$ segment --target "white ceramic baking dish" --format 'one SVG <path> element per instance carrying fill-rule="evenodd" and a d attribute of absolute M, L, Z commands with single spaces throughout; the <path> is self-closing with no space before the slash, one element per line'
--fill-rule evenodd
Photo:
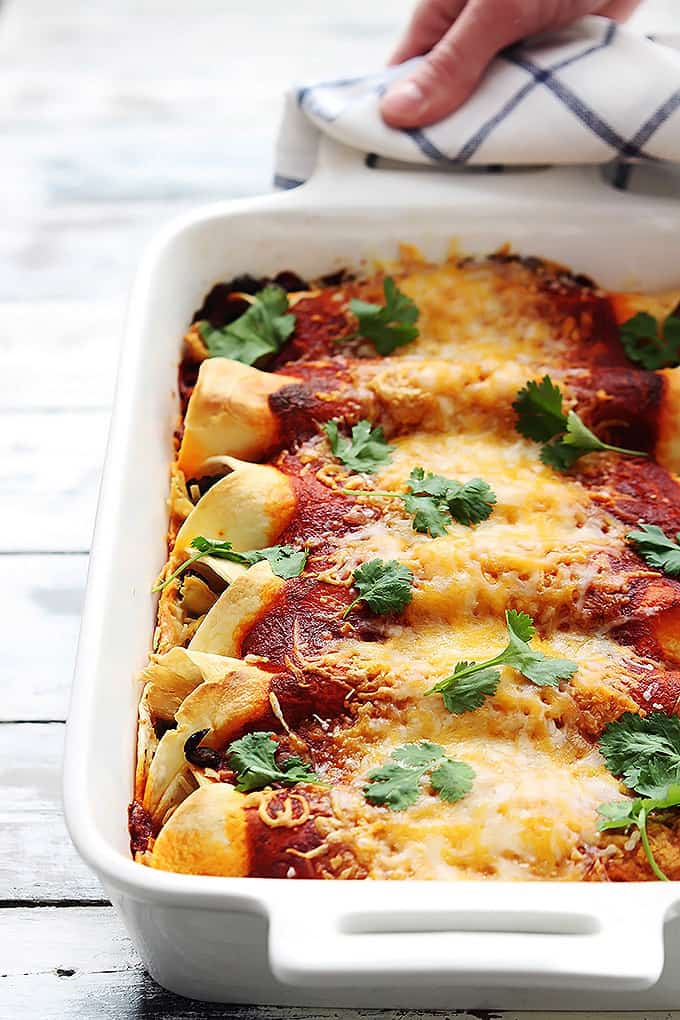
<path fill-rule="evenodd" d="M 222 1001 L 339 1006 L 618 1009 L 668 1008 L 680 1006 L 680 888 L 674 884 L 604 885 L 559 884 L 318 882 L 183 876 L 144 869 L 129 858 L 126 810 L 132 787 L 138 688 L 133 679 L 145 660 L 154 625 L 154 604 L 148 590 L 163 561 L 170 440 L 177 412 L 176 373 L 182 333 L 212 283 L 246 271 L 261 275 L 285 268 L 311 277 L 379 255 L 395 255 L 398 241 L 415 242 L 430 258 L 442 258 L 453 237 L 464 251 L 486 253 L 509 241 L 517 251 L 558 259 L 614 287 L 666 287 L 680 284 L 680 206 L 676 200 L 616 192 L 603 182 L 599 169 L 559 169 L 491 175 L 367 169 L 359 155 L 327 142 L 313 180 L 292 192 L 207 207 L 170 228 L 155 244 L 138 276 L 131 303 L 96 527 L 69 722 L 65 768 L 65 806 L 70 835 L 121 914 L 151 974 L 165 987 L 187 996 Z"/>

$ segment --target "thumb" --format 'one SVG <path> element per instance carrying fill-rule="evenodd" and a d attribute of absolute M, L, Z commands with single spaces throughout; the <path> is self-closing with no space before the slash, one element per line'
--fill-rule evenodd
<path fill-rule="evenodd" d="M 440 120 L 461 106 L 471 93 L 495 54 L 512 40 L 514 33 L 476 12 L 474 3 L 466 7 L 458 19 L 412 75 L 394 84 L 387 92 L 381 101 L 381 113 L 387 124 L 399 128 L 411 128 L 420 127 Z"/>

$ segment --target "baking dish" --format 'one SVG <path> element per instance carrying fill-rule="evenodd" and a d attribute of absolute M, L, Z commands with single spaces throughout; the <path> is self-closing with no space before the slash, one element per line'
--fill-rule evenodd
<path fill-rule="evenodd" d="M 64 792 L 67 821 L 74 842 L 120 912 L 152 976 L 171 990 L 192 997 L 221 1001 L 342 1006 L 509 1008 L 670 1008 L 680 1003 L 680 977 L 672 961 L 680 946 L 680 890 L 665 882 L 621 885 L 377 882 L 316 882 L 186 876 L 144 869 L 130 860 L 125 822 L 133 775 L 137 688 L 132 679 L 144 662 L 155 620 L 149 588 L 164 559 L 167 479 L 171 437 L 177 412 L 176 371 L 182 333 L 212 283 L 244 271 L 263 275 L 286 268 L 311 277 L 379 256 L 395 256 L 398 241 L 416 243 L 429 258 L 442 259 L 454 238 L 463 251 L 486 253 L 509 241 L 517 251 L 560 260 L 614 288 L 659 289 L 678 285 L 680 273 L 680 207 L 671 199 L 617 192 L 605 183 L 598 168 L 550 169 L 501 174 L 447 174 L 399 169 L 368 169 L 360 155 L 326 140 L 313 179 L 290 193 L 209 206 L 168 229 L 148 255 L 133 291 L 97 521 L 68 728 Z"/>

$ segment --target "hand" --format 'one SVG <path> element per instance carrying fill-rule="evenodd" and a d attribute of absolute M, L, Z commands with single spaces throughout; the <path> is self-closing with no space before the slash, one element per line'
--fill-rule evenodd
<path fill-rule="evenodd" d="M 550 29 L 560 28 L 587 14 L 597 14 L 620 20 L 625 19 L 637 6 L 638 0 L 502 0 L 420 0 L 407 31 L 390 61 L 393 66 L 425 53 L 427 57 L 413 74 L 392 86 L 381 101 L 381 112 L 387 124 L 396 127 L 419 127 L 438 121 L 462 105 L 474 89 L 491 60 L 500 50 L 526 36 Z"/>

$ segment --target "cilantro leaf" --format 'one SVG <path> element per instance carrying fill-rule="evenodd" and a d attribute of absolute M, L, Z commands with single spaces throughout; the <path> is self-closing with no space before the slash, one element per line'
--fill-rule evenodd
<path fill-rule="evenodd" d="M 334 456 L 354 472 L 373 473 L 390 462 L 394 448 L 385 441 L 382 427 L 373 427 L 369 421 L 361 420 L 351 428 L 351 440 L 343 437 L 339 434 L 337 422 L 333 421 L 325 423 L 324 428 Z"/>
<path fill-rule="evenodd" d="M 299 549 L 290 545 L 278 545 L 242 554 L 251 565 L 267 559 L 274 574 L 282 579 L 289 579 L 297 577 L 303 572 L 308 558 L 308 549 Z"/>
<path fill-rule="evenodd" d="M 479 523 L 489 517 L 497 501 L 497 497 L 486 481 L 480 478 L 474 478 L 463 484 L 456 482 L 451 483 L 445 498 L 452 517 L 461 524 L 468 525 Z"/>
<path fill-rule="evenodd" d="M 561 440 L 557 440 L 543 445 L 540 452 L 540 459 L 543 463 L 560 471 L 567 471 L 579 460 L 582 455 L 581 451 L 572 446 L 567 445 Z"/>
<path fill-rule="evenodd" d="M 356 299 L 349 301 L 349 308 L 359 321 L 357 333 L 342 339 L 351 339 L 357 335 L 362 336 L 371 341 L 380 355 L 384 356 L 415 339 L 420 333 L 415 325 L 419 316 L 419 312 L 414 302 L 398 288 L 393 278 L 388 276 L 384 280 L 383 286 L 385 301 L 385 305 L 377 305 Z"/>
<path fill-rule="evenodd" d="M 497 500 L 495 493 L 485 481 L 476 477 L 464 483 L 425 471 L 422 467 L 416 467 L 411 473 L 409 480 L 410 493 L 402 496 L 407 510 L 414 514 L 414 530 L 427 531 L 433 536 L 446 533 L 447 525 L 454 519 L 461 524 L 468 525 L 481 522 L 489 517 Z"/>
<path fill-rule="evenodd" d="M 426 471 L 421 467 L 417 467 L 412 470 L 408 480 L 409 492 L 400 495 L 408 513 L 413 515 L 413 529 L 419 532 L 428 534 L 432 537 L 438 537 L 446 534 L 452 519 L 445 499 L 447 490 L 447 481 L 441 476 Z"/>
<path fill-rule="evenodd" d="M 422 467 L 415 467 L 409 477 L 410 493 L 400 494 L 408 512 L 414 515 L 413 530 L 429 533 L 433 537 L 445 534 L 452 519 L 467 526 L 481 522 L 489 517 L 498 498 L 485 480 L 476 477 L 464 483 L 425 471 Z"/>
<path fill-rule="evenodd" d="M 248 310 L 236 320 L 221 328 L 216 328 L 206 321 L 199 322 L 198 329 L 210 356 L 227 357 L 247 365 L 254 365 L 267 356 L 277 353 L 295 329 L 295 316 L 288 313 L 289 304 L 286 292 L 278 285 L 269 285 L 255 294 Z"/>
<path fill-rule="evenodd" d="M 648 370 L 656 370 L 669 367 L 674 367 L 680 365 L 680 318 L 673 314 L 669 315 L 661 326 L 652 315 L 646 312 L 639 312 L 620 325 L 620 340 L 628 359 Z"/>
<path fill-rule="evenodd" d="M 446 759 L 430 774 L 430 781 L 433 788 L 443 800 L 453 803 L 463 798 L 472 788 L 475 772 L 467 763 Z"/>
<path fill-rule="evenodd" d="M 676 533 L 676 542 L 669 538 L 659 526 L 645 524 L 626 535 L 627 540 L 633 544 L 638 552 L 648 565 L 661 570 L 669 577 L 680 577 L 680 533 Z"/>
<path fill-rule="evenodd" d="M 413 768 L 425 770 L 431 766 L 440 762 L 444 753 L 441 746 L 430 741 L 423 739 L 416 743 L 411 743 L 400 746 L 393 751 L 391 757 L 400 764 Z"/>
<path fill-rule="evenodd" d="M 406 494 L 401 495 L 405 508 L 413 517 L 412 528 L 418 532 L 428 534 L 434 538 L 447 534 L 451 519 L 447 509 L 442 509 L 441 503 L 432 497 Z"/>
<path fill-rule="evenodd" d="M 426 473 L 422 467 L 416 467 L 411 472 L 408 483 L 412 496 L 416 498 L 430 497 L 435 501 L 440 513 L 447 514 L 461 524 L 468 525 L 486 520 L 490 516 L 498 498 L 485 480 L 475 477 L 464 484 L 430 472 Z"/>
<path fill-rule="evenodd" d="M 403 810 L 416 802 L 420 793 L 422 781 L 428 772 L 431 787 L 445 801 L 454 802 L 459 800 L 470 791 L 475 774 L 473 769 L 467 764 L 448 758 L 441 746 L 425 740 L 415 743 L 406 744 L 395 749 L 386 763 L 368 774 L 366 784 L 363 789 L 364 795 L 370 803 L 387 807 L 393 811 Z"/>
<path fill-rule="evenodd" d="M 512 406 L 517 415 L 516 429 L 525 437 L 540 442 L 544 442 L 563 432 L 568 424 L 562 409 L 562 392 L 546 374 L 539 384 L 530 380 L 518 394 Z"/>
<path fill-rule="evenodd" d="M 532 618 L 528 614 L 514 610 L 508 610 L 506 613 L 506 621 L 509 633 L 511 643 L 528 642 L 532 640 L 536 633 Z"/>
<path fill-rule="evenodd" d="M 599 741 L 599 747 L 609 771 L 620 778 L 629 788 L 644 796 L 630 800 L 601 805 L 598 809 L 600 830 L 639 828 L 643 848 L 652 871 L 658 879 L 668 881 L 667 877 L 656 862 L 648 838 L 646 825 L 649 815 L 655 812 L 680 807 L 680 719 L 676 716 L 668 716 L 661 712 L 654 712 L 644 717 L 628 711 L 606 727 Z"/>
<path fill-rule="evenodd" d="M 291 785 L 298 783 L 308 783 L 319 784 L 319 779 L 312 767 L 298 756 L 291 756 L 278 766 L 276 759 L 278 744 L 272 732 L 260 732 L 249 733 L 230 744 L 227 755 L 229 764 L 237 776 L 236 790 L 245 793 L 264 788 L 275 782 Z"/>
<path fill-rule="evenodd" d="M 453 677 L 447 678 L 447 686 L 441 686 L 442 696 L 445 707 L 453 714 L 462 714 L 469 711 L 474 711 L 482 705 L 486 697 L 492 696 L 496 693 L 500 680 L 500 671 L 491 667 L 485 667 L 477 669 L 478 663 L 462 661 L 455 665 Z M 439 683 L 432 691 L 436 690 L 440 687 Z"/>
<path fill-rule="evenodd" d="M 501 677 L 495 666 L 504 665 L 515 669 L 537 686 L 558 686 L 559 680 L 568 679 L 576 672 L 578 664 L 570 660 L 548 657 L 539 651 L 531 648 L 529 644 L 535 633 L 532 619 L 525 613 L 510 610 L 505 612 L 508 635 L 508 643 L 505 649 L 493 658 L 480 662 L 460 662 L 455 666 L 453 674 L 439 682 L 426 694 L 441 693 L 447 709 L 457 714 L 478 708 L 487 696 L 495 694 Z"/>
<path fill-rule="evenodd" d="M 376 558 L 357 567 L 353 574 L 354 585 L 359 592 L 358 596 L 343 612 L 344 619 L 359 602 L 365 602 L 371 611 L 379 615 L 402 611 L 412 600 L 413 575 L 407 567 L 394 560 L 386 561 Z"/>
<path fill-rule="evenodd" d="M 538 686 L 558 686 L 559 680 L 571 678 L 577 669 L 577 664 L 569 659 L 549 658 L 539 651 L 532 649 L 528 643 L 536 635 L 532 619 L 527 614 L 511 610 L 506 612 L 506 620 L 508 631 L 508 645 L 503 654 L 503 663 L 516 669 L 524 676 Z"/>
<path fill-rule="evenodd" d="M 634 713 L 626 712 L 605 728 L 599 742 L 599 747 L 608 769 L 613 775 L 620 776 L 628 787 L 642 794 L 653 796 L 663 787 L 670 784 L 680 783 L 680 718 L 659 712 L 653 712 L 644 717 Z"/>
<path fill-rule="evenodd" d="M 419 771 L 400 764 L 396 761 L 390 761 L 368 773 L 367 782 L 363 789 L 366 800 L 373 804 L 386 806 L 393 811 L 403 810 L 416 802 L 420 792 L 420 783 L 421 775 Z"/>
<path fill-rule="evenodd" d="M 596 436 L 573 410 L 565 415 L 562 408 L 562 393 L 547 374 L 538 385 L 530 380 L 518 394 L 512 406 L 517 414 L 516 429 L 521 434 L 544 444 L 541 449 L 540 458 L 543 463 L 561 471 L 569 470 L 579 458 L 588 453 L 609 451 L 631 456 L 647 456 L 644 452 L 625 449 L 605 443 Z"/>
<path fill-rule="evenodd" d="M 654 797 L 625 800 L 602 804 L 598 808 L 599 819 L 598 830 L 604 831 L 636 827 L 640 831 L 642 846 L 651 869 L 657 878 L 662 881 L 669 881 L 668 877 L 659 866 L 654 857 L 649 841 L 647 830 L 647 820 L 652 813 L 680 807 L 680 787 L 677 783 L 668 785 Z"/>
<path fill-rule="evenodd" d="M 199 551 L 201 556 L 212 555 L 219 558 L 232 559 L 232 557 L 239 555 L 233 551 L 232 543 L 228 541 L 208 539 L 203 536 L 197 536 L 191 541 L 191 546 Z"/>
<path fill-rule="evenodd" d="M 667 758 L 659 756 L 658 758 L 651 758 L 641 774 L 637 791 L 648 797 L 659 797 L 668 786 L 680 783 L 680 767 L 676 766 L 669 762 Z"/>
<path fill-rule="evenodd" d="M 572 409 L 567 416 L 567 425 L 566 432 L 562 440 L 563 443 L 584 452 L 599 451 L 604 450 L 608 448 L 583 422 Z"/>
<path fill-rule="evenodd" d="M 475 478 L 463 483 L 426 471 L 421 467 L 415 467 L 408 478 L 408 492 L 390 491 L 342 490 L 348 494 L 401 499 L 407 512 L 413 516 L 413 529 L 434 537 L 445 535 L 453 519 L 462 524 L 469 526 L 487 519 L 493 511 L 498 498 L 484 479 Z"/>
<path fill-rule="evenodd" d="M 441 500 L 445 498 L 449 487 L 452 484 L 458 485 L 458 482 L 453 483 L 442 476 L 429 472 L 425 472 L 424 467 L 418 466 L 411 471 L 408 481 L 410 491 L 419 495 L 428 496 Z"/>
<path fill-rule="evenodd" d="M 633 822 L 635 811 L 635 800 L 630 799 L 620 800 L 613 802 L 604 803 L 598 806 L 597 812 L 600 817 L 598 824 L 598 830 L 603 831 L 611 829 L 626 828 L 630 826 Z"/>
<path fill-rule="evenodd" d="M 193 563 L 207 556 L 219 558 L 250 567 L 261 560 L 268 560 L 273 573 L 283 579 L 288 579 L 299 576 L 304 569 L 308 555 L 307 549 L 300 550 L 293 546 L 288 545 L 268 547 L 264 549 L 241 552 L 234 551 L 231 542 L 227 541 L 209 539 L 199 535 L 191 541 L 191 547 L 198 550 L 184 561 L 167 577 L 153 586 L 151 592 L 161 592 L 173 581 L 184 573 Z"/>

